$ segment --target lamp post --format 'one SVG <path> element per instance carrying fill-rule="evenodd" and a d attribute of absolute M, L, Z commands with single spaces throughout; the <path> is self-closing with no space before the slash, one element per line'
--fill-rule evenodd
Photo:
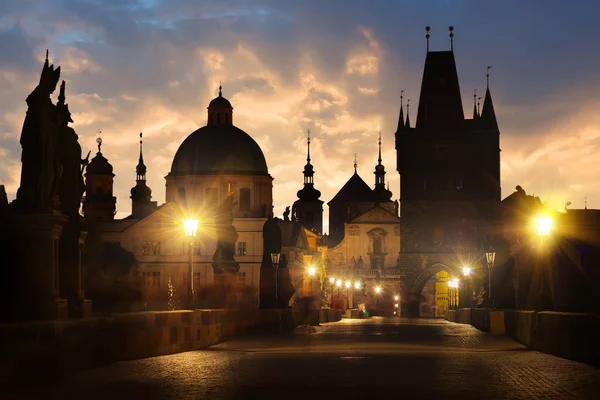
<path fill-rule="evenodd" d="M 352 308 L 349 305 L 349 290 L 351 286 L 351 282 L 350 281 L 346 281 L 345 283 L 346 293 L 346 309 Z"/>
<path fill-rule="evenodd" d="M 541 216 L 536 219 L 536 225 L 538 237 L 540 238 L 541 243 L 540 247 L 544 255 L 546 251 L 546 246 L 547 242 L 552 230 L 553 226 L 553 220 L 546 216 Z M 545 271 L 542 264 L 542 269 L 540 272 L 540 298 L 541 306 L 542 310 L 546 309 L 546 303 L 544 285 L 545 287 L 545 278 L 544 280 Z"/>
<path fill-rule="evenodd" d="M 485 254 L 488 268 L 488 297 L 491 307 L 494 308 L 494 302 L 492 296 L 492 270 L 494 266 L 495 259 L 496 253 L 491 245 L 488 250 Z"/>
<path fill-rule="evenodd" d="M 331 293 L 331 299 L 330 308 L 334 309 L 333 308 L 333 299 L 334 295 L 333 293 L 335 281 L 335 277 L 331 277 L 329 278 Z"/>
<path fill-rule="evenodd" d="M 469 308 L 472 307 L 472 291 L 470 283 L 469 277 L 471 274 L 471 268 L 467 266 L 463 266 L 462 273 L 463 271 L 463 275 L 465 278 L 465 282 L 463 291 L 465 295 L 465 297 L 467 301 L 467 305 Z"/>
<path fill-rule="evenodd" d="M 193 274 L 193 257 L 194 239 L 196 235 L 198 226 L 198 220 L 184 220 L 183 223 L 185 235 L 189 240 L 188 247 L 189 262 L 188 269 L 188 283 L 187 298 L 188 308 L 195 309 L 194 293 Z"/>
<path fill-rule="evenodd" d="M 271 253 L 271 260 L 273 265 L 275 269 L 275 298 L 276 308 L 280 307 L 279 306 L 278 299 L 278 270 L 280 259 L 281 254 L 279 253 Z"/>

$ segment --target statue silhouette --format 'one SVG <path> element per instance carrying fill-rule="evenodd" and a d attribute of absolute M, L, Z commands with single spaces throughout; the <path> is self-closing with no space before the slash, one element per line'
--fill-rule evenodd
<path fill-rule="evenodd" d="M 17 205 L 23 210 L 29 212 L 50 212 L 56 208 L 55 196 L 57 187 L 55 180 L 57 179 L 56 152 L 59 120 L 56 107 L 51 101 L 50 96 L 55 90 L 60 76 L 60 67 L 54 69 L 54 65 L 49 66 L 47 51 L 45 62 L 38 85 L 26 99 L 28 108 L 20 139 L 20 143 L 22 147 L 22 170 L 20 186 L 17 193 Z"/>

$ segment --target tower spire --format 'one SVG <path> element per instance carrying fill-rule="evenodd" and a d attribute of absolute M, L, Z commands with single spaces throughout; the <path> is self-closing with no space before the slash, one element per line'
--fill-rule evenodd
<path fill-rule="evenodd" d="M 307 132 L 307 162 L 309 165 L 311 160 L 310 155 L 310 129 L 308 129 Z"/>
<path fill-rule="evenodd" d="M 222 97 L 222 83 L 220 80 L 219 93 L 219 97 Z"/>
<path fill-rule="evenodd" d="M 478 117 L 482 117 L 481 116 L 480 106 L 482 97 L 478 97 L 477 100 L 477 107 Z"/>
<path fill-rule="evenodd" d="M 401 102 L 401 106 L 400 111 L 398 125 L 397 131 L 400 131 L 404 129 L 405 125 L 403 107 L 403 96 L 404 90 L 401 90 L 400 98 Z"/>
<path fill-rule="evenodd" d="M 355 153 L 354 156 L 354 165 L 355 175 L 357 172 L 357 153 Z"/>
<path fill-rule="evenodd" d="M 408 128 L 410 128 L 410 103 L 411 99 L 407 99 L 407 110 L 406 123 L 405 127 Z"/>
<path fill-rule="evenodd" d="M 139 145 L 140 151 L 139 156 L 139 160 L 138 164 L 136 168 L 136 172 L 137 178 L 135 179 L 139 182 L 145 182 L 146 180 L 146 173 L 147 169 L 144 163 L 143 154 L 143 134 L 140 130 L 139 138 L 140 137 Z"/>
<path fill-rule="evenodd" d="M 379 133 L 378 147 L 379 147 L 378 164 L 381 165 L 382 160 L 381 151 L 382 143 L 382 139 L 381 130 Z"/>
<path fill-rule="evenodd" d="M 430 34 L 429 33 L 431 28 L 429 27 L 431 26 L 426 26 L 425 31 L 426 29 L 426 35 L 427 47 L 427 51 L 428 53 L 430 48 L 429 45 Z"/>
<path fill-rule="evenodd" d="M 489 89 L 489 85 L 490 71 L 492 67 L 493 66 L 487 66 L 486 81 L 487 79 L 487 89 Z"/>
<path fill-rule="evenodd" d="M 477 91 L 478 90 L 474 89 L 473 100 L 474 98 L 473 109 L 473 118 L 474 120 L 478 118 L 477 101 Z"/>
<path fill-rule="evenodd" d="M 453 26 L 450 26 L 449 29 L 450 33 L 449 35 L 451 43 L 451 51 L 455 50 L 454 49 L 453 44 L 454 44 L 453 39 L 454 35 L 453 30 L 454 30 Z"/>

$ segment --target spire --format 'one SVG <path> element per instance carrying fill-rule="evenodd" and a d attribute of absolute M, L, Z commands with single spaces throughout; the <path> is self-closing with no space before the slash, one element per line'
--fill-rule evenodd
<path fill-rule="evenodd" d="M 489 71 L 492 67 L 488 65 L 486 74 L 487 82 L 487 87 L 482 109 L 481 113 L 481 117 L 482 123 L 484 128 L 492 130 L 498 130 L 498 126 L 494 108 L 490 90 L 489 85 Z"/>
<path fill-rule="evenodd" d="M 222 90 L 222 85 L 220 81 L 218 96 L 212 100 L 209 104 L 208 109 L 208 118 L 207 125 L 233 125 L 232 120 L 233 108 L 231 104 L 227 99 L 223 97 Z"/>
<path fill-rule="evenodd" d="M 98 154 L 101 154 L 101 152 L 102 138 L 100 136 L 102 133 L 102 131 L 98 131 L 99 136 L 96 140 L 96 141 L 98 145 Z"/>
<path fill-rule="evenodd" d="M 141 131 L 139 135 L 140 139 L 139 144 L 140 147 L 139 160 L 138 164 L 136 168 L 136 174 L 137 176 L 136 181 L 139 182 L 145 182 L 146 180 L 146 173 L 147 169 L 144 163 L 143 154 L 143 134 Z"/>
<path fill-rule="evenodd" d="M 398 126 L 397 131 L 401 131 L 404 129 L 405 125 L 403 109 L 403 96 L 404 90 L 401 90 L 401 94 L 400 97 L 401 101 L 401 105 L 399 117 Z"/>
<path fill-rule="evenodd" d="M 60 92 L 58 98 L 58 105 L 63 106 L 64 106 L 65 102 L 65 81 L 63 80 L 60 87 Z"/>
<path fill-rule="evenodd" d="M 482 97 L 478 97 L 477 100 L 477 113 L 479 118 L 481 117 L 480 104 Z"/>
<path fill-rule="evenodd" d="M 354 156 L 354 173 L 357 174 L 357 153 L 355 153 Z"/>
<path fill-rule="evenodd" d="M 429 52 L 429 43 L 430 35 L 429 33 L 431 28 L 428 26 L 426 26 L 426 34 L 427 48 L 427 52 Z"/>
<path fill-rule="evenodd" d="M 302 201 L 320 201 L 319 198 L 322 193 L 314 188 L 314 169 L 311 164 L 310 149 L 311 136 L 310 138 L 310 130 L 307 130 L 307 162 L 304 168 L 303 174 L 304 176 L 304 188 L 297 192 L 298 198 Z"/>
<path fill-rule="evenodd" d="M 381 149 L 382 141 L 381 130 L 379 133 L 378 147 L 379 147 L 378 165 L 381 165 L 382 160 L 381 153 Z"/>
<path fill-rule="evenodd" d="M 453 26 L 450 26 L 449 29 L 450 33 L 449 35 L 451 43 L 451 51 L 453 52 L 454 49 L 453 44 L 454 44 L 453 39 L 454 35 L 453 30 L 454 30 Z"/>
<path fill-rule="evenodd" d="M 381 153 L 382 145 L 382 136 L 380 131 L 379 133 L 378 144 L 379 150 L 378 163 L 375 167 L 375 186 L 373 192 L 375 198 L 377 202 L 384 201 L 389 201 L 392 195 L 388 188 L 387 190 L 385 187 L 385 177 L 386 173 L 384 165 L 382 165 L 382 157 Z"/>
<path fill-rule="evenodd" d="M 407 102 L 407 109 L 406 124 L 405 126 L 407 129 L 411 127 L 410 124 L 410 114 L 409 116 L 410 110 L 410 103 L 411 99 L 408 99 Z"/>
<path fill-rule="evenodd" d="M 308 129 L 307 132 L 307 164 L 310 164 L 311 159 L 310 158 L 310 129 Z"/>
<path fill-rule="evenodd" d="M 220 80 L 219 93 L 219 97 L 222 97 L 222 85 Z"/>

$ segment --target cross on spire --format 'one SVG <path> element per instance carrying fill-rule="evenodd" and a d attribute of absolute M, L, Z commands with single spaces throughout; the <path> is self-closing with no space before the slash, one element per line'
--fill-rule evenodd
<path fill-rule="evenodd" d="M 450 26 L 449 28 L 450 34 L 449 34 L 451 42 L 451 51 L 453 51 L 453 39 L 454 35 L 453 30 L 454 30 L 453 26 Z"/>
<path fill-rule="evenodd" d="M 354 156 L 354 165 L 355 175 L 357 172 L 357 153 L 355 153 Z"/>
<path fill-rule="evenodd" d="M 307 132 L 307 149 L 308 147 L 307 154 L 307 162 L 309 165 L 311 160 L 310 157 L 310 140 L 311 142 L 310 133 L 310 129 L 308 129 Z"/>
<path fill-rule="evenodd" d="M 381 153 L 382 143 L 382 135 L 380 130 L 379 134 L 379 138 L 378 143 L 379 149 L 378 164 L 381 165 L 382 159 Z"/>
<path fill-rule="evenodd" d="M 486 76 L 487 84 L 487 89 L 489 89 L 489 85 L 490 71 L 492 68 L 492 66 L 487 66 L 487 72 Z"/>
<path fill-rule="evenodd" d="M 430 35 L 429 33 L 431 28 L 428 26 L 426 26 L 425 31 L 426 29 L 426 34 L 427 48 L 427 52 L 429 52 L 429 43 Z"/>

